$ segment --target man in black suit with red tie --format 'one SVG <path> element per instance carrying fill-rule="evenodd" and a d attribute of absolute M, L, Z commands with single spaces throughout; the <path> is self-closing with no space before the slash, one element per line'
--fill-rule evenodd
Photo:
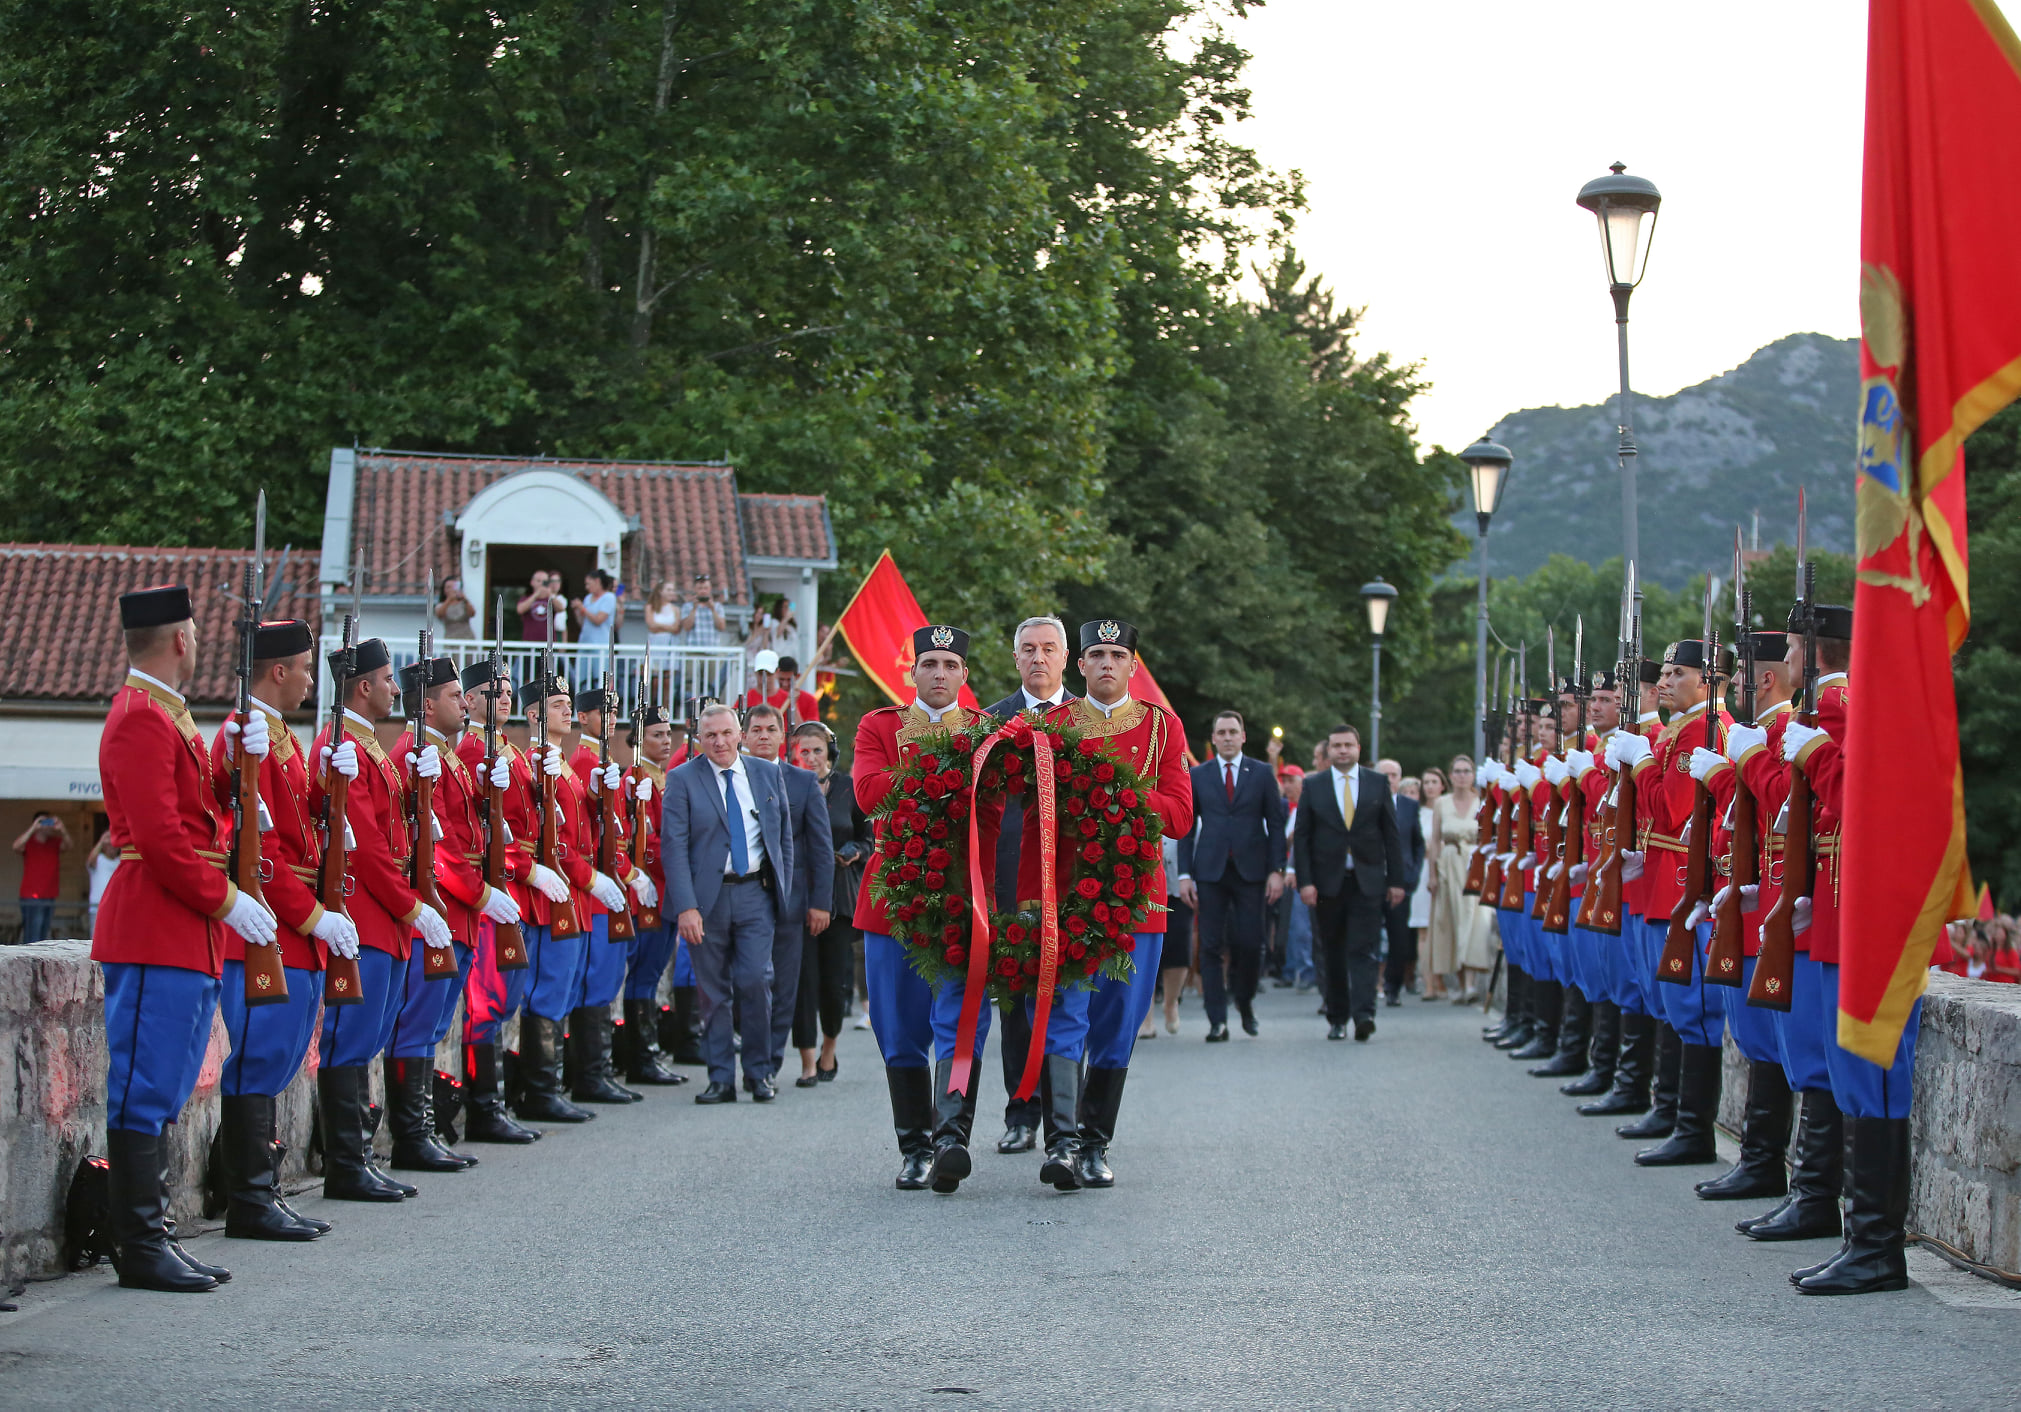
<path fill-rule="evenodd" d="M 1361 744 L 1357 728 L 1343 723 L 1328 733 L 1328 770 L 1307 778 L 1301 797 L 1299 825 L 1293 838 L 1294 866 L 1302 898 L 1313 910 L 1314 943 L 1325 955 L 1326 1005 L 1330 1040 L 1345 1040 L 1347 1020 L 1353 1018 L 1356 1041 L 1366 1041 L 1375 1031 L 1374 1009 L 1379 986 L 1378 957 L 1384 929 L 1384 907 L 1399 905 L 1405 899 L 1408 865 L 1388 784 L 1382 773 L 1359 766 Z"/>
<path fill-rule="evenodd" d="M 1191 770 L 1196 822 L 1194 830 L 1179 843 L 1177 887 L 1182 900 L 1198 911 L 1203 998 L 1210 1026 L 1207 1042 L 1228 1041 L 1227 1002 L 1231 989 L 1246 1035 L 1260 1032 L 1253 1011 L 1265 934 L 1265 909 L 1282 895 L 1287 809 L 1269 766 L 1241 754 L 1246 734 L 1240 713 L 1226 709 L 1214 719 L 1211 735 L 1216 757 Z"/>

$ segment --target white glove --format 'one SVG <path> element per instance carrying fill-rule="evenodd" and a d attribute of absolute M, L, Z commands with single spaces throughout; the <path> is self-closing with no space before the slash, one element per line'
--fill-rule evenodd
<path fill-rule="evenodd" d="M 1729 728 L 1725 744 L 1727 758 L 1737 762 L 1748 750 L 1766 743 L 1767 730 L 1755 726 L 1736 724 Z"/>
<path fill-rule="evenodd" d="M 359 948 L 357 931 L 354 923 L 342 913 L 325 910 L 312 929 L 312 936 L 325 943 L 332 953 L 347 959 L 356 959 Z"/>
<path fill-rule="evenodd" d="M 1637 764 L 1652 757 L 1652 751 L 1649 741 L 1639 734 L 1624 732 L 1615 737 L 1616 745 L 1610 745 L 1609 762 L 1618 766 L 1633 769 Z"/>
<path fill-rule="evenodd" d="M 547 748 L 542 765 L 543 773 L 550 778 L 557 778 L 563 774 L 565 767 L 559 747 L 551 744 Z"/>
<path fill-rule="evenodd" d="M 1641 851 L 1622 850 L 1620 854 L 1621 862 L 1621 877 L 1624 882 L 1636 880 L 1643 875 L 1645 860 L 1645 853 Z"/>
<path fill-rule="evenodd" d="M 640 802 L 650 802 L 653 796 L 653 785 L 650 778 L 642 776 L 636 781 L 635 796 Z"/>
<path fill-rule="evenodd" d="M 1573 750 L 1565 758 L 1570 777 L 1576 780 L 1583 778 L 1585 774 L 1595 767 L 1595 758 L 1592 752 L 1584 750 Z"/>
<path fill-rule="evenodd" d="M 248 944 L 266 946 L 274 944 L 277 934 L 277 922 L 272 913 L 250 894 L 242 891 L 237 893 L 231 908 L 224 919 L 225 923 Z"/>
<path fill-rule="evenodd" d="M 1706 902 L 1702 899 L 1695 903 L 1687 919 L 1687 928 L 1694 930 L 1702 923 L 1708 920 L 1711 916 L 1711 910 Z"/>
<path fill-rule="evenodd" d="M 1506 869 L 1515 862 L 1517 856 L 1513 851 L 1496 855 L 1496 860 Z"/>
<path fill-rule="evenodd" d="M 1697 747 L 1693 751 L 1689 764 L 1689 772 L 1693 780 L 1704 783 L 1714 769 L 1725 763 L 1725 757 L 1721 754 L 1702 747 Z"/>
<path fill-rule="evenodd" d="M 491 788 L 503 789 L 509 786 L 511 778 L 510 764 L 505 757 L 500 756 L 493 763 L 489 779 Z"/>
<path fill-rule="evenodd" d="M 1821 730 L 1792 721 L 1786 724 L 1782 747 L 1783 759 L 1793 764 L 1806 743 L 1825 733 Z"/>
<path fill-rule="evenodd" d="M 437 949 L 448 949 L 452 943 L 452 937 L 443 916 L 426 904 L 421 904 L 419 913 L 414 923 L 415 929 L 427 946 Z"/>
<path fill-rule="evenodd" d="M 615 792 L 621 787 L 622 779 L 622 767 L 614 760 L 601 771 L 604 787 Z"/>
<path fill-rule="evenodd" d="M 1554 756 L 1547 758 L 1542 771 L 1544 779 L 1554 788 L 1564 783 L 1569 777 L 1570 771 L 1569 766 L 1565 761 Z"/>
<path fill-rule="evenodd" d="M 1538 862 L 1538 856 L 1534 851 L 1523 855 L 1515 861 L 1514 867 L 1519 871 L 1528 871 L 1536 866 Z"/>
<path fill-rule="evenodd" d="M 1543 777 L 1536 766 L 1527 761 L 1521 761 L 1515 766 L 1514 773 L 1519 787 L 1524 790 L 1529 790 Z"/>
<path fill-rule="evenodd" d="M 608 910 L 614 912 L 623 910 L 626 905 L 622 890 L 615 881 L 602 872 L 593 872 L 590 890 L 596 901 Z"/>
<path fill-rule="evenodd" d="M 1794 902 L 1792 912 L 1792 933 L 1800 934 L 1809 929 L 1812 923 L 1813 900 L 1808 897 L 1799 897 Z"/>
<path fill-rule="evenodd" d="M 250 714 L 250 719 L 243 729 L 243 742 L 248 753 L 256 759 L 265 759 L 270 751 L 269 730 L 263 713 L 255 711 Z M 235 757 L 237 742 L 242 730 L 237 718 L 233 716 L 226 719 L 224 726 L 226 759 Z"/>
<path fill-rule="evenodd" d="M 1477 771 L 1477 783 L 1480 788 L 1485 789 L 1493 786 L 1498 782 L 1502 774 L 1502 767 L 1498 761 L 1490 759 L 1483 762 Z"/>
<path fill-rule="evenodd" d="M 480 910 L 482 915 L 499 924 L 514 924 L 520 922 L 521 914 L 515 901 L 504 888 L 491 888 Z"/>
<path fill-rule="evenodd" d="M 533 886 L 552 902 L 559 903 L 565 902 L 569 899 L 570 893 L 567 883 L 557 873 L 541 864 L 535 863 L 532 868 L 531 879 Z"/>
<path fill-rule="evenodd" d="M 327 744 L 322 749 L 321 764 L 325 772 L 333 768 L 348 780 L 356 780 L 359 772 L 355 740 L 346 739 L 334 752 Z"/>
<path fill-rule="evenodd" d="M 406 758 L 406 762 L 412 772 L 419 778 L 436 779 L 440 777 L 441 765 L 438 747 L 431 743 L 425 746 L 417 755 L 410 751 Z"/>
<path fill-rule="evenodd" d="M 642 868 L 635 871 L 629 883 L 641 907 L 654 907 L 658 900 L 657 890 L 650 877 Z"/>
<path fill-rule="evenodd" d="M 1564 864 L 1561 859 L 1551 865 L 1546 874 L 1546 878 L 1553 881 L 1564 872 Z"/>
<path fill-rule="evenodd" d="M 1580 862 L 1573 867 L 1571 874 L 1571 882 L 1575 885 L 1583 885 L 1589 874 L 1589 865 L 1585 862 Z"/>
<path fill-rule="evenodd" d="M 1740 904 L 1743 912 L 1757 911 L 1759 890 L 1758 885 L 1751 884 L 1740 887 Z M 1731 897 L 1733 889 L 1731 883 L 1719 888 L 1711 904 L 1715 911 L 1726 906 Z"/>

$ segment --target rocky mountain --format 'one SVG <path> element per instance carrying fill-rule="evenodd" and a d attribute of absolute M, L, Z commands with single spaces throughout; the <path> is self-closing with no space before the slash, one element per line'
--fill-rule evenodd
<path fill-rule="evenodd" d="M 1850 553 L 1854 534 L 1853 472 L 1858 376 L 1857 341 L 1806 333 L 1780 338 L 1728 372 L 1664 398 L 1635 398 L 1640 543 L 1644 578 L 1676 587 L 1707 568 L 1724 573 L 1736 524 L 1751 533 L 1758 512 L 1761 548 L 1793 541 L 1798 487 L 1808 489 L 1810 540 L 1820 547 Z M 1502 419 L 1489 434 L 1515 454 L 1513 474 L 1490 533 L 1490 570 L 1497 575 L 1526 574 L 1558 551 L 1595 564 L 1619 554 L 1621 537 L 1615 397 L 1591 406 L 1527 408 Z M 1471 539 L 1476 529 L 1470 504 L 1458 520 Z"/>

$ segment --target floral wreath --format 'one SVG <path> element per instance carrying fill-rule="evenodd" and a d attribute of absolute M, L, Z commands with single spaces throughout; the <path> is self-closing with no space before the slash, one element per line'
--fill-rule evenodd
<path fill-rule="evenodd" d="M 986 803 L 1015 795 L 1030 807 L 1037 799 L 1039 737 L 1044 737 L 1053 766 L 1060 838 L 1074 842 L 1069 873 L 1058 880 L 1059 946 L 1057 961 L 1060 985 L 1091 990 L 1099 975 L 1122 980 L 1131 975 L 1134 934 L 1151 914 L 1149 887 L 1162 862 L 1162 825 L 1143 779 L 1129 762 L 1110 755 L 1087 733 L 1027 712 L 1004 724 L 984 715 L 968 726 L 927 734 L 902 746 L 890 790 L 874 816 L 885 823 L 869 895 L 885 905 L 892 930 L 916 972 L 931 985 L 969 975 L 971 891 L 976 879 L 968 861 L 968 825 L 976 796 Z M 991 913 L 987 997 L 998 1004 L 1030 997 L 1037 988 L 1042 967 L 1043 920 L 1037 906 Z M 994 746 L 972 791 L 968 782 L 975 753 L 994 737 Z"/>

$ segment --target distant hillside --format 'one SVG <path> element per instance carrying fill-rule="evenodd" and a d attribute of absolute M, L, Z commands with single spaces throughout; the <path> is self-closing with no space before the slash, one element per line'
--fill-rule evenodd
<path fill-rule="evenodd" d="M 1793 539 L 1798 486 L 1809 490 L 1811 540 L 1821 547 L 1850 553 L 1853 546 L 1853 470 L 1858 374 L 1857 340 L 1794 334 L 1762 348 L 1732 371 L 1660 399 L 1633 399 L 1643 577 L 1674 586 L 1707 569 L 1724 572 L 1736 524 L 1748 529 L 1759 510 L 1761 547 Z M 1621 553 L 1615 397 L 1595 406 L 1528 408 L 1504 418 L 1489 434 L 1515 454 L 1514 474 L 1490 533 L 1491 573 L 1526 574 L 1558 551 L 1595 564 Z M 1475 529 L 1470 508 L 1459 520 L 1471 537 Z"/>

